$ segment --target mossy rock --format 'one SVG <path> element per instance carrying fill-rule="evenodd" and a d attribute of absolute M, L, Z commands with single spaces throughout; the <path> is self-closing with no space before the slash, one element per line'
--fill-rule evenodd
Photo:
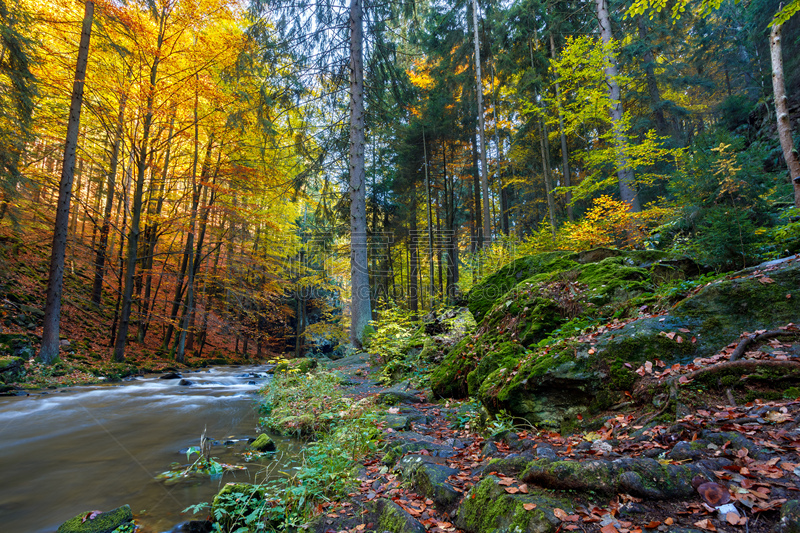
<path fill-rule="evenodd" d="M 93 519 L 86 519 L 93 511 L 85 512 L 65 522 L 58 528 L 57 533 L 111 533 L 119 527 L 129 523 L 133 520 L 132 510 L 128 504 L 107 512 L 98 514 Z"/>
<path fill-rule="evenodd" d="M 487 277 L 471 289 L 467 296 L 467 304 L 470 311 L 479 323 L 490 309 L 495 301 L 506 293 L 520 282 L 538 274 L 570 269 L 577 263 L 564 258 L 572 254 L 568 252 L 549 252 L 520 258 L 508 264 L 495 273 Z"/>
<path fill-rule="evenodd" d="M 800 307 L 793 303 L 800 294 L 800 262 L 783 261 L 770 263 L 737 273 L 731 279 L 715 282 L 681 302 L 667 315 L 640 319 L 599 336 L 593 344 L 562 343 L 526 352 L 519 361 L 501 365 L 484 379 L 478 390 L 480 400 L 492 413 L 503 409 L 534 424 L 561 429 L 562 425 L 585 411 L 605 408 L 621 400 L 624 391 L 631 391 L 638 377 L 633 371 L 644 362 L 659 359 L 668 366 L 675 363 L 685 363 L 699 356 L 710 356 L 738 339 L 742 332 L 778 328 L 790 322 L 800 323 Z M 621 257 L 612 257 L 592 265 L 601 266 L 605 262 L 617 261 Z M 468 360 L 472 368 L 477 368 L 481 363 L 478 359 Z M 472 354 L 482 356 L 484 352 L 478 345 Z M 492 342 L 500 346 L 501 338 L 494 338 Z M 764 279 L 765 269 L 770 279 Z"/>
<path fill-rule="evenodd" d="M 556 490 L 572 490 L 580 492 L 610 494 L 625 493 L 651 500 L 666 500 L 692 498 L 696 493 L 691 481 L 697 476 L 713 479 L 712 470 L 720 465 L 709 464 L 707 468 L 698 464 L 662 464 L 654 459 L 637 457 L 616 460 L 560 461 L 549 463 L 539 461 L 531 462 L 519 478 L 528 483 L 534 483 L 544 488 Z"/>
<path fill-rule="evenodd" d="M 562 523 L 554 514 L 553 510 L 558 508 L 570 514 L 573 509 L 569 501 L 556 498 L 531 488 L 529 494 L 508 494 L 503 486 L 499 485 L 499 478 L 492 476 L 486 476 L 465 495 L 458 509 L 458 513 L 455 523 L 456 527 L 469 533 L 487 533 L 501 531 L 520 533 L 547 533 L 556 531 Z M 536 507 L 530 510 L 525 509 L 525 504 L 535 504 Z"/>
<path fill-rule="evenodd" d="M 21 357 L 5 356 L 0 358 L 0 373 L 13 372 L 17 372 L 24 367 L 25 359 Z"/>
<path fill-rule="evenodd" d="M 586 360 L 576 360 L 575 347 L 571 345 L 545 354 L 529 353 L 524 356 L 516 368 L 503 367 L 496 370 L 485 379 L 478 392 L 478 397 L 491 414 L 503 410 L 518 418 L 522 418 L 533 424 L 554 429 L 560 429 L 564 420 L 572 419 L 587 412 L 594 400 L 596 391 L 603 383 L 603 374 L 591 368 Z"/>
<path fill-rule="evenodd" d="M 250 444 L 250 448 L 256 451 L 261 452 L 273 452 L 277 449 L 276 445 L 272 439 L 268 435 L 264 434 L 260 434 L 255 441 Z"/>

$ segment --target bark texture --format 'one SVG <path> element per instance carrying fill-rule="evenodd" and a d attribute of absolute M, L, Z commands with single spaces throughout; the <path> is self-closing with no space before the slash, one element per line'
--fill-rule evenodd
<path fill-rule="evenodd" d="M 772 68 L 772 78 L 777 120 L 777 128 L 780 142 L 794 188 L 794 206 L 800 208 L 800 161 L 797 154 L 793 148 L 793 144 L 790 118 L 785 87 L 782 56 L 781 33 L 782 26 L 772 26 L 770 38 L 770 45 Z"/>
<path fill-rule="evenodd" d="M 59 330 L 64 264 L 68 230 L 74 171 L 86 72 L 94 10 L 94 2 L 88 0 L 85 4 L 85 9 L 75 75 L 59 190 L 59 194 L 54 229 L 43 330 L 42 342 L 39 359 L 46 364 L 50 364 L 58 360 L 60 347 Z"/>
<path fill-rule="evenodd" d="M 364 148 L 365 144 L 364 117 L 363 46 L 363 7 L 362 0 L 350 0 L 350 7 L 350 181 L 351 263 L 351 316 L 350 339 L 352 345 L 357 348 L 361 348 L 365 328 L 371 319 L 371 308 L 369 282 L 367 244 L 365 173 Z"/>

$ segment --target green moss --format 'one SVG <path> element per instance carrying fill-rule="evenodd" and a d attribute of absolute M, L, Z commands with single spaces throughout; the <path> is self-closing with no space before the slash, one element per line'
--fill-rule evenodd
<path fill-rule="evenodd" d="M 270 437 L 265 434 L 260 434 L 254 442 L 249 445 L 254 450 L 261 452 L 271 452 L 276 450 L 276 446 L 274 442 Z"/>
<path fill-rule="evenodd" d="M 790 387 L 784 391 L 783 396 L 786 399 L 791 399 L 800 398 L 800 387 Z"/>
<path fill-rule="evenodd" d="M 24 366 L 25 358 L 19 357 L 7 356 L 9 357 L 0 357 L 0 372 L 5 372 L 14 369 L 18 369 Z"/>
<path fill-rule="evenodd" d="M 57 533 L 111 533 L 120 526 L 132 521 L 133 517 L 131 509 L 129 505 L 125 505 L 110 511 L 100 514 L 91 519 L 86 519 L 92 511 L 85 512 L 71 519 L 64 523 L 58 528 Z"/>
<path fill-rule="evenodd" d="M 485 279 L 471 290 L 467 296 L 468 307 L 479 324 L 486 314 L 492 307 L 495 301 L 506 293 L 520 282 L 538 274 L 549 273 L 570 268 L 577 263 L 568 259 L 572 254 L 565 252 L 550 252 L 524 257 L 513 261 Z"/>
<path fill-rule="evenodd" d="M 494 476 L 487 476 L 471 489 L 462 502 L 456 522 L 457 528 L 476 533 L 487 533 L 500 530 L 514 532 L 534 531 L 541 533 L 555 531 L 560 522 L 552 515 L 552 509 L 557 508 L 571 512 L 570 502 L 546 496 L 542 493 L 533 491 L 527 495 L 509 495 L 498 483 L 499 479 Z M 527 503 L 535 503 L 537 507 L 529 511 L 523 507 Z"/>
<path fill-rule="evenodd" d="M 431 389 L 435 396 L 443 398 L 464 398 L 468 395 L 467 375 L 475 369 L 482 356 L 480 349 L 475 346 L 477 340 L 471 336 L 467 336 L 453 347 L 432 374 L 430 379 Z"/>
<path fill-rule="evenodd" d="M 491 348 L 479 361 L 476 367 L 467 375 L 468 393 L 472 395 L 476 394 L 479 390 L 485 379 L 493 372 L 499 368 L 506 368 L 513 369 L 517 364 L 521 356 L 525 351 L 523 347 L 516 343 L 512 342 L 504 342 L 495 347 Z"/>

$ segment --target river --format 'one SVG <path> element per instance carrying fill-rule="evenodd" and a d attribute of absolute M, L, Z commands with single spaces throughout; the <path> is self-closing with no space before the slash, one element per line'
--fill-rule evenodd
<path fill-rule="evenodd" d="M 269 379 L 264 367 L 221 367 L 182 374 L 192 385 L 180 385 L 180 379 L 161 379 L 157 374 L 121 383 L 56 390 L 24 396 L 0 398 L 0 529 L 5 533 L 52 533 L 66 520 L 82 512 L 96 509 L 105 511 L 128 503 L 146 533 L 166 531 L 191 517 L 180 512 L 190 505 L 211 500 L 222 484 L 231 481 L 260 481 L 293 467 L 301 446 L 295 440 L 275 438 L 279 451 L 275 459 L 260 463 L 245 463 L 238 453 L 245 449 L 246 440 L 225 447 L 224 441 L 257 436 L 258 415 L 254 404 L 256 391 Z M 209 436 L 221 442 L 212 448 L 212 455 L 227 463 L 248 464 L 247 470 L 227 473 L 220 479 L 188 482 L 167 486 L 153 478 L 176 462 L 187 463 L 186 455 L 179 451 L 198 444 L 205 427 Z"/>

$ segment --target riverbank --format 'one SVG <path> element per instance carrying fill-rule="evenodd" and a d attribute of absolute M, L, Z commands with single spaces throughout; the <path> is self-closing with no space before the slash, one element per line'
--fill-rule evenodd
<path fill-rule="evenodd" d="M 322 498 L 304 510 L 302 529 L 322 533 L 328 531 L 465 532 L 478 533 L 500 530 L 555 532 L 560 530 L 611 533 L 637 533 L 651 531 L 745 531 L 756 533 L 795 531 L 800 523 L 797 482 L 800 471 L 800 400 L 756 401 L 738 406 L 708 405 L 670 421 L 661 418 L 642 424 L 644 412 L 631 410 L 600 412 L 590 425 L 571 434 L 511 426 L 506 419 L 487 420 L 475 404 L 467 402 L 430 402 L 430 391 L 412 389 L 406 384 L 389 388 L 378 386 L 379 369 L 363 354 L 327 365 L 341 375 L 337 388 L 350 402 L 373 406 L 360 415 L 380 430 L 373 440 L 379 445 L 374 453 L 366 453 L 350 466 L 343 485 L 326 501 Z"/>

